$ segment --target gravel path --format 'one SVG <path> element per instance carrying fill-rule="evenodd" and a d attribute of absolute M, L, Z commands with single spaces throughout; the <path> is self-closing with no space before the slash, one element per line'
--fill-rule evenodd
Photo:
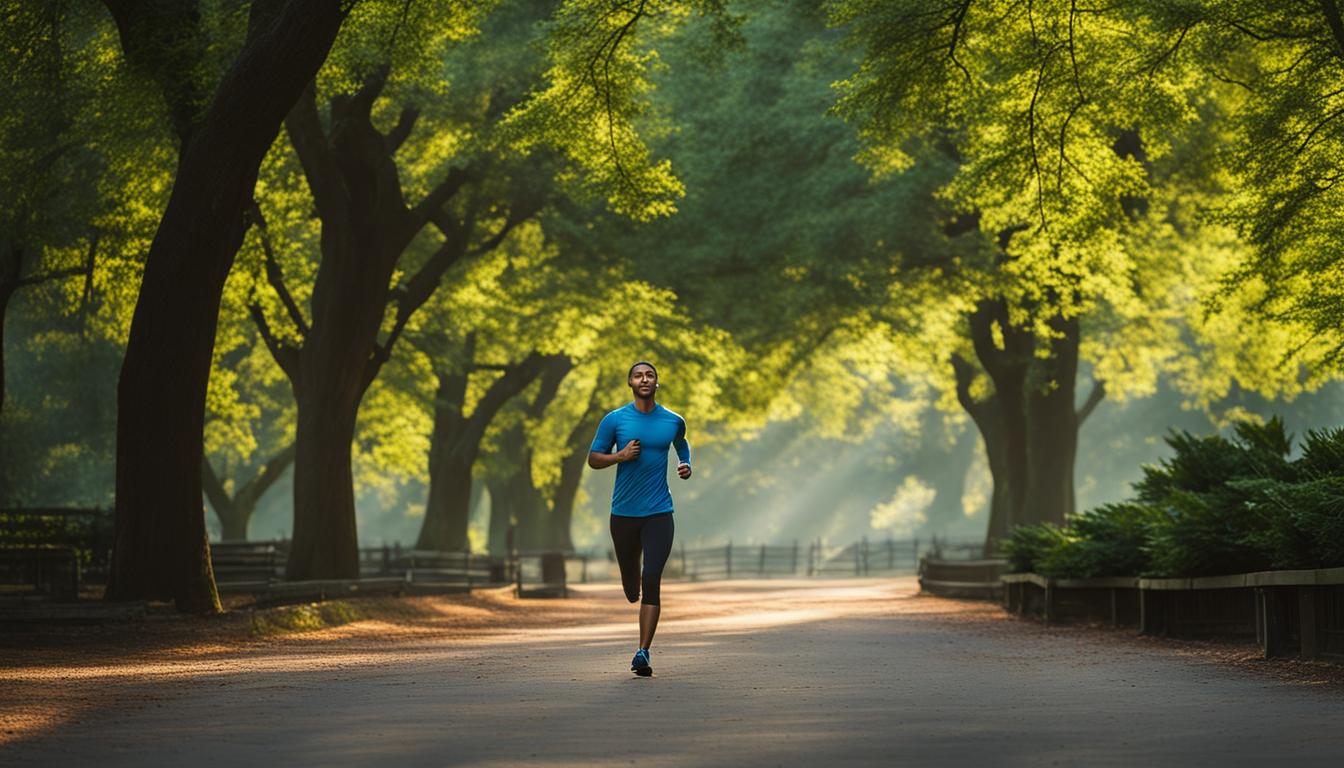
<path fill-rule="evenodd" d="M 652 651 L 656 677 L 638 680 L 627 671 L 636 612 L 610 586 L 584 586 L 574 600 L 519 603 L 501 594 L 426 602 L 413 622 L 371 622 L 238 646 L 218 643 L 140 653 L 0 653 L 0 685 L 11 691 L 0 707 L 26 707 L 0 752 L 0 765 L 197 766 L 222 765 L 574 766 L 825 765 L 1344 765 L 1344 687 L 1275 677 L 1284 668 L 1211 652 L 1096 630 L 1048 628 L 1007 618 L 993 606 L 916 596 L 913 579 L 892 580 L 736 582 L 664 585 L 665 617 Z"/>

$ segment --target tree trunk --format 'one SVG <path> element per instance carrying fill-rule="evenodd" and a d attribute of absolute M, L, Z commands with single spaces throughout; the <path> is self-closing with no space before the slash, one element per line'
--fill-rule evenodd
<path fill-rule="evenodd" d="M 354 579 L 359 577 L 358 537 L 351 458 L 361 388 L 353 376 L 324 380 L 304 375 L 303 380 L 317 386 L 303 386 L 297 398 L 296 455 L 294 474 L 294 523 L 286 575 L 289 580 Z M 321 357 L 315 354 L 311 357 L 320 362 Z"/>
<path fill-rule="evenodd" d="M 321 133 L 311 91 L 306 91 L 287 123 L 293 143 L 301 158 L 322 223 L 321 259 L 311 300 L 312 318 L 291 376 L 296 396 L 297 412 L 293 539 L 286 573 L 290 580 L 353 579 L 359 576 L 358 545 L 351 453 L 360 402 L 379 366 L 377 341 L 397 260 L 406 243 L 409 217 L 383 137 L 369 123 L 367 110 L 382 82 L 369 93 L 333 101 L 331 139 Z"/>
<path fill-rule="evenodd" d="M 487 550 L 494 557 L 508 556 L 510 545 L 516 546 L 509 536 L 510 528 L 515 525 L 514 511 L 516 496 L 511 477 L 487 480 L 491 501 L 487 539 Z"/>
<path fill-rule="evenodd" d="M 1022 518 L 1028 484 L 1027 425 L 1024 397 L 1035 342 L 1029 331 L 1014 326 L 1009 322 L 1006 305 L 1002 300 L 981 300 L 969 319 L 971 339 L 978 359 L 994 385 L 993 396 L 977 403 L 971 399 L 969 388 L 974 372 L 965 361 L 955 357 L 953 363 L 957 370 L 959 401 L 971 416 L 982 436 L 994 487 L 985 547 L 986 554 L 995 551 L 999 542 Z M 997 325 L 1003 344 L 1001 349 L 995 341 L 994 329 Z"/>
<path fill-rule="evenodd" d="M 429 458 L 430 485 L 424 522 L 417 541 L 417 549 L 463 551 L 469 550 L 468 531 L 472 497 L 472 473 L 486 429 L 502 407 L 531 383 L 541 373 L 547 358 L 534 352 L 517 365 L 511 366 L 491 385 L 469 417 L 463 414 L 468 379 L 467 372 L 438 372 L 439 384 L 435 402 L 435 415 Z M 474 352 L 474 343 L 469 339 L 465 359 L 470 362 Z"/>
<path fill-rule="evenodd" d="M 1012 499 L 1010 492 L 1011 470 L 1008 455 L 1009 446 L 1005 436 L 1002 414 L 997 393 L 981 401 L 976 401 L 971 397 L 969 389 L 974 377 L 974 369 L 957 355 L 952 360 L 956 374 L 958 400 L 971 417 L 981 436 L 992 481 L 992 491 L 989 511 L 985 549 L 986 554 L 992 554 L 1006 534 L 1013 516 Z"/>
<path fill-rule="evenodd" d="M 211 104 L 181 148 L 179 165 L 169 202 L 148 253 L 118 385 L 117 463 L 114 542 L 106 599 L 172 599 L 182 611 L 219 611 L 205 530 L 200 473 L 205 399 L 222 288 L 244 234 L 244 215 L 250 206 L 257 173 L 286 113 L 325 59 L 344 16 L 335 0 L 292 0 L 282 8 L 253 6 L 252 17 L 268 16 L 267 22 L 251 24 L 247 41 L 218 86 Z"/>
<path fill-rule="evenodd" d="M 221 523 L 221 539 L 227 541 L 246 540 L 248 536 L 248 527 L 259 501 L 292 464 L 295 457 L 295 445 L 291 443 L 264 463 L 253 476 L 241 485 L 231 497 L 227 492 L 221 480 L 214 470 L 208 458 L 202 462 L 202 481 L 205 495 Z"/>
<path fill-rule="evenodd" d="M 1060 336 L 1050 341 L 1050 358 L 1036 361 L 1039 374 L 1026 393 L 1025 403 L 1029 426 L 1027 433 L 1027 456 L 1030 463 L 1026 496 L 1019 525 L 1046 522 L 1063 525 L 1067 516 L 1073 514 L 1073 466 L 1078 442 L 1078 423 L 1075 411 L 1075 400 L 1080 330 L 1078 318 L 1066 319 L 1055 317 L 1050 322 L 1051 329 Z"/>
<path fill-rule="evenodd" d="M 531 472 L 533 452 L 528 441 L 528 422 L 539 419 L 558 394 L 560 384 L 573 367 L 572 361 L 563 356 L 554 356 L 546 359 L 536 395 L 524 408 L 524 420 L 515 423 L 501 435 L 498 452 L 513 462 L 513 468 L 504 478 L 491 484 L 492 508 L 489 545 L 492 553 L 502 552 L 510 523 L 514 528 L 513 547 L 520 550 L 544 548 L 550 515 L 545 496 L 535 487 Z M 495 497 L 496 490 L 505 498 Z"/>
<path fill-rule="evenodd" d="M 591 440 L 604 413 L 602 408 L 595 399 L 601 388 L 596 387 L 588 407 L 566 439 L 569 449 L 562 459 L 560 478 L 554 496 L 544 549 L 573 552 L 571 529 L 574 506 L 590 450 Z"/>

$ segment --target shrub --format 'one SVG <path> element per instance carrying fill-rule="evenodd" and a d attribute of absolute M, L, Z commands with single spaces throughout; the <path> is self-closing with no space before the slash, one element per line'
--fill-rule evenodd
<path fill-rule="evenodd" d="M 1166 439 L 1175 453 L 1155 466 L 1144 467 L 1144 478 L 1135 485 L 1135 501 L 1101 506 L 1071 518 L 1063 529 L 1047 524 L 1017 527 L 1004 545 L 1014 572 L 1032 571 L 1058 579 L 1124 575 L 1203 576 L 1263 570 L 1344 566 L 1344 428 L 1307 432 L 1300 458 L 1289 462 L 1292 442 L 1280 418 L 1264 423 L 1243 422 L 1235 425 L 1233 438 L 1174 432 Z"/>
<path fill-rule="evenodd" d="M 1049 523 L 1016 526 L 1002 546 L 1009 561 L 1011 571 L 1016 573 L 1035 572 L 1038 564 L 1047 553 L 1057 547 L 1067 535 L 1065 531 Z"/>
<path fill-rule="evenodd" d="M 1148 559 L 1146 548 L 1151 528 L 1160 518 L 1160 513 L 1152 507 L 1137 502 L 1126 502 L 1103 505 L 1071 518 L 1068 533 L 1055 548 L 1043 554 L 1038 561 L 1038 573 L 1057 578 L 1084 578 L 1110 576 L 1136 575 L 1146 571 Z"/>
<path fill-rule="evenodd" d="M 1246 534 L 1247 542 L 1264 552 L 1270 567 L 1288 569 L 1344 566 L 1344 476 L 1337 475 L 1298 483 L 1266 483 L 1252 509 L 1260 516 L 1260 526 Z"/>
<path fill-rule="evenodd" d="M 1247 506 L 1227 503 L 1222 494 L 1199 494 L 1179 491 L 1171 494 L 1159 508 L 1162 514 L 1152 527 L 1148 544 L 1149 566 L 1148 575 L 1165 576 L 1192 576 L 1215 575 L 1265 569 L 1270 563 L 1264 550 L 1246 536 L 1257 516 L 1256 512 Z"/>

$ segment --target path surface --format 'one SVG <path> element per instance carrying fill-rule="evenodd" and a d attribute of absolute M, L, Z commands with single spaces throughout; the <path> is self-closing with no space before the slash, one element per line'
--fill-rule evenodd
<path fill-rule="evenodd" d="M 583 766 L 798 765 L 1344 765 L 1344 691 L 1337 685 L 1304 685 L 1209 659 L 1187 649 L 1087 630 L 1055 630 L 1004 617 L 992 607 L 916 596 L 914 581 L 904 580 L 738 582 L 664 585 L 665 618 L 654 647 L 654 679 L 634 679 L 628 671 L 634 613 L 612 587 L 585 587 L 575 600 L 509 609 L 507 627 L 493 626 L 491 605 L 457 604 L 442 607 L 443 625 L 428 632 L 369 622 L 245 647 L 199 647 L 185 652 L 157 652 L 140 662 L 14 665 L 15 655 L 1 657 L 0 684 L 65 686 L 72 694 L 36 728 L 0 748 L 2 765 L 194 766 L 213 765 Z"/>

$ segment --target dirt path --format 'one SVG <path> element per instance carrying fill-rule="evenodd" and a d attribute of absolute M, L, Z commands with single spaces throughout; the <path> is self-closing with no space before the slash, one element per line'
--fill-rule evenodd
<path fill-rule="evenodd" d="M 1247 649 L 1162 643 L 1088 629 L 1044 627 L 1007 618 L 993 606 L 915 596 L 914 580 L 733 582 L 664 585 L 665 616 L 653 651 L 654 679 L 630 676 L 634 612 L 611 586 L 584 587 L 574 600 L 517 602 L 503 593 L 404 601 L 398 615 L 305 634 L 242 642 L 227 621 L 200 637 L 171 631 L 137 636 L 111 631 L 60 644 L 42 636 L 0 644 L 0 764 L 25 765 L 500 765 L 1191 765 L 1344 765 L 1344 687 L 1330 666 L 1255 663 Z"/>

